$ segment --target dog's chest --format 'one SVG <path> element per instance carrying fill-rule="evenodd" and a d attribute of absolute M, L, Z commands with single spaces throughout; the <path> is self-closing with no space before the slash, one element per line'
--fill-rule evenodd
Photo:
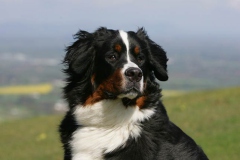
<path fill-rule="evenodd" d="M 74 113 L 75 118 L 78 123 L 85 127 L 80 128 L 73 133 L 72 140 L 70 144 L 72 148 L 72 154 L 73 160 L 99 160 L 103 159 L 104 154 L 108 153 L 120 147 L 124 147 L 124 145 L 130 137 L 137 139 L 141 133 L 141 129 L 140 122 L 151 117 L 154 113 L 154 109 L 139 110 L 138 106 L 127 108 L 123 106 L 121 102 L 115 101 L 103 101 L 88 107 L 77 106 L 76 110 Z"/>
<path fill-rule="evenodd" d="M 102 159 L 104 154 L 110 152 L 119 147 L 123 145 L 131 135 L 134 136 L 138 136 L 136 135 L 140 133 L 140 127 L 136 125 L 130 124 L 129 125 L 116 127 L 114 128 L 103 128 L 89 127 L 85 127 L 76 131 L 73 136 L 73 138 L 71 144 L 73 148 L 74 159 L 80 160 L 84 159 L 85 160 L 100 160 Z"/>

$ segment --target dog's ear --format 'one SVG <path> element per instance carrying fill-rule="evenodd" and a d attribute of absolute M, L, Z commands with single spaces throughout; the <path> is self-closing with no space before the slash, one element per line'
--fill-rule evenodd
<path fill-rule="evenodd" d="M 77 34 L 74 35 L 74 39 L 76 39 L 76 41 L 70 46 L 66 48 L 66 52 L 67 52 L 65 57 L 63 63 L 65 63 L 70 71 L 75 73 L 78 74 L 83 74 L 90 70 L 91 70 L 91 66 L 93 63 L 95 55 L 95 50 L 93 44 L 94 39 L 92 34 L 85 31 L 80 30 Z"/>
<path fill-rule="evenodd" d="M 94 61 L 96 56 L 96 52 L 97 48 L 101 47 L 102 45 L 105 41 L 107 37 L 112 36 L 115 32 L 104 27 L 100 27 L 100 28 L 95 31 L 96 32 L 91 33 L 81 30 L 76 34 L 75 34 L 73 38 L 77 40 L 70 46 L 66 48 L 66 52 L 67 52 L 65 57 L 63 63 L 67 65 L 67 70 L 70 70 L 71 74 L 73 71 L 74 73 L 86 75 L 92 71 L 93 71 L 94 65 Z"/>
<path fill-rule="evenodd" d="M 143 28 L 139 28 L 137 32 L 137 36 L 147 44 L 147 47 L 149 52 L 148 56 L 150 63 L 151 70 L 153 71 L 156 78 L 161 81 L 167 81 L 168 79 L 167 67 L 167 63 L 168 59 L 167 60 L 166 52 L 158 45 L 149 38 L 146 32 Z"/>

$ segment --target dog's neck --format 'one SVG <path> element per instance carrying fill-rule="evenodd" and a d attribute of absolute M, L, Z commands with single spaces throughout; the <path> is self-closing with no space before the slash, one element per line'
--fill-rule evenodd
<path fill-rule="evenodd" d="M 144 120 L 149 118 L 154 113 L 154 109 L 153 108 L 143 109 L 136 105 L 127 107 L 123 104 L 122 99 L 118 99 L 112 100 L 108 99 L 110 100 L 103 100 L 93 104 L 94 105 L 84 106 L 78 105 L 76 106 L 74 114 L 76 119 L 78 123 L 84 126 L 103 127 L 113 127 L 130 123 L 140 122 Z"/>

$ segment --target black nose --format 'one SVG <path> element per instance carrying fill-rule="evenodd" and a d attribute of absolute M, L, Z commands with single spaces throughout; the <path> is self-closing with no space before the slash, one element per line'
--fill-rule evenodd
<path fill-rule="evenodd" d="M 125 72 L 126 77 L 127 76 L 130 81 L 135 82 L 139 82 L 142 78 L 142 72 L 139 68 L 135 68 L 131 67 L 132 68 L 128 68 Z"/>

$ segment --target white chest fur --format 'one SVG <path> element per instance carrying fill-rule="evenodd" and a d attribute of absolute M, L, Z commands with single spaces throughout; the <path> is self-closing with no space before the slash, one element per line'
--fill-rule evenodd
<path fill-rule="evenodd" d="M 129 137 L 136 138 L 140 135 L 141 129 L 140 122 L 151 117 L 154 113 L 154 109 L 144 109 L 140 110 L 138 106 L 125 107 L 120 100 L 103 100 L 91 106 L 86 106 L 84 107 L 80 106 L 76 106 L 76 109 L 74 113 L 75 118 L 77 122 L 85 127 L 79 129 L 74 132 L 72 141 L 70 142 L 72 148 L 73 154 L 73 160 L 99 160 L 103 159 L 102 154 L 110 152 L 119 147 L 123 146 Z"/>

